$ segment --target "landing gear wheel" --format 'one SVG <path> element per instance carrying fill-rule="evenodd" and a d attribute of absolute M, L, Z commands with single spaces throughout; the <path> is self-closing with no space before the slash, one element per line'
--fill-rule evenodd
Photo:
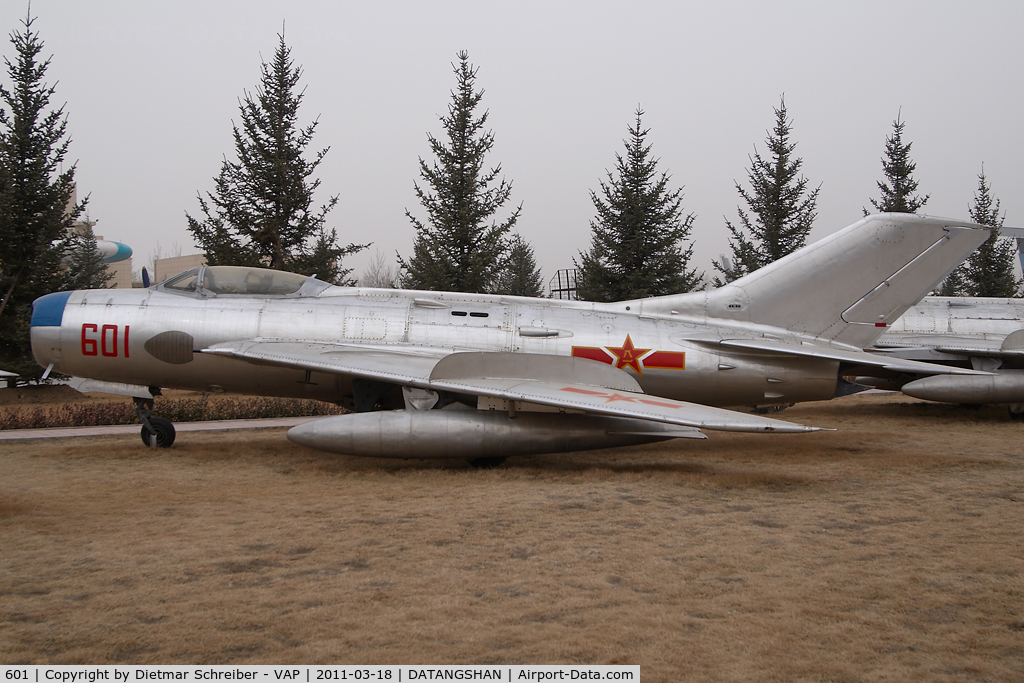
<path fill-rule="evenodd" d="M 505 462 L 506 457 L 483 457 L 467 460 L 473 467 L 481 469 L 489 469 L 498 467 Z"/>
<path fill-rule="evenodd" d="M 153 428 L 153 433 L 144 425 L 141 430 L 141 436 L 143 443 L 147 446 L 151 445 L 150 435 L 155 433 L 156 439 L 156 446 L 165 448 L 171 446 L 175 439 L 176 433 L 172 422 L 164 418 L 158 417 L 150 417 L 149 421 Z"/>

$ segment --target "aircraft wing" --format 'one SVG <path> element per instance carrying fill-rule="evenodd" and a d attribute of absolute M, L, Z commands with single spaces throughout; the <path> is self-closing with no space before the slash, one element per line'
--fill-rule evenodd
<path fill-rule="evenodd" d="M 472 393 L 605 415 L 643 419 L 683 426 L 724 431 L 755 432 L 809 432 L 821 429 L 779 420 L 686 402 L 656 397 L 641 393 L 610 390 L 588 385 L 521 379 L 463 379 L 459 380 L 441 380 L 432 382 L 432 387 L 462 393 Z"/>
<path fill-rule="evenodd" d="M 309 343 L 294 341 L 273 341 L 245 340 L 247 341 L 219 343 L 200 351 L 206 353 L 243 359 L 255 364 L 274 365 L 321 372 L 351 375 L 364 378 L 429 389 L 429 379 L 431 371 L 444 353 L 431 354 L 418 351 L 400 351 L 369 346 L 339 344 Z"/>
<path fill-rule="evenodd" d="M 792 355 L 833 360 L 852 364 L 873 366 L 890 371 L 929 375 L 942 374 L 973 375 L 990 374 L 985 372 L 911 360 L 902 359 L 887 355 L 808 344 L 795 344 L 764 338 L 738 339 L 722 339 L 712 343 L 723 347 L 785 355 Z M 694 340 L 707 343 L 706 340 Z"/>
<path fill-rule="evenodd" d="M 585 359 L 551 355 L 471 352 L 439 356 L 384 347 L 278 341 L 248 341 L 216 344 L 200 352 L 242 359 L 250 362 L 349 375 L 426 389 L 478 395 L 606 415 L 636 418 L 688 427 L 728 431 L 757 432 L 808 432 L 820 429 L 775 419 L 647 395 L 630 375 L 605 364 Z"/>

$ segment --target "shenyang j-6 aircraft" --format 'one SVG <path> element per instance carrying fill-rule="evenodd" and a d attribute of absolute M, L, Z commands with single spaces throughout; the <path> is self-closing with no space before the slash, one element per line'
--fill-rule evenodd
<path fill-rule="evenodd" d="M 863 350 L 989 236 L 986 227 L 960 221 L 904 214 L 870 216 L 720 289 L 607 304 L 459 293 L 338 287 L 301 275 L 255 268 L 209 266 L 190 270 L 149 289 L 67 291 L 43 296 L 34 303 L 31 333 L 34 357 L 50 372 L 126 385 L 125 392 L 135 396 L 146 444 L 171 445 L 174 426 L 150 413 L 160 387 L 319 399 L 347 406 L 356 413 L 314 420 L 289 430 L 288 439 L 314 448 L 352 455 L 398 458 L 464 458 L 492 464 L 508 456 L 600 448 L 676 438 L 705 438 L 701 431 L 806 432 L 817 428 L 724 409 L 720 406 L 770 407 L 837 397 L 866 388 L 842 379 L 870 368 L 921 375 L 985 373 L 868 353 Z"/>
<path fill-rule="evenodd" d="M 871 350 L 895 357 L 967 367 L 988 371 L 990 375 L 964 377 L 934 376 L 919 378 L 897 375 L 858 378 L 857 381 L 888 389 L 897 389 L 916 398 L 960 404 L 1006 404 L 1013 419 L 1024 418 L 1024 300 L 1003 298 L 927 297 L 911 308 L 872 345 Z"/>
<path fill-rule="evenodd" d="M 912 307 L 874 343 L 870 350 L 895 357 L 985 370 L 993 374 L 976 376 L 932 376 L 923 378 L 892 373 L 878 373 L 878 377 L 858 377 L 857 381 L 887 389 L 900 390 L 915 398 L 968 405 L 990 403 L 1006 405 L 1012 419 L 1024 419 L 1024 300 L 1013 298 L 971 297 L 926 297 Z M 1016 238 L 1020 262 L 1024 267 L 1024 229 L 1002 226 L 1000 236 Z"/>

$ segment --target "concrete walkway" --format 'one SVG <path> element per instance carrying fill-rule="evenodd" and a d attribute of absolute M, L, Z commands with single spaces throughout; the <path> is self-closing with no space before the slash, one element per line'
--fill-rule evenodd
<path fill-rule="evenodd" d="M 37 429 L 5 430 L 0 431 L 0 441 L 63 438 L 125 434 L 138 434 L 142 428 L 138 423 L 130 425 L 110 425 Z M 254 419 L 174 423 L 176 432 L 201 431 L 218 431 L 240 429 L 257 429 L 281 427 L 290 427 L 316 419 L 318 417 L 293 417 L 288 418 Z"/>

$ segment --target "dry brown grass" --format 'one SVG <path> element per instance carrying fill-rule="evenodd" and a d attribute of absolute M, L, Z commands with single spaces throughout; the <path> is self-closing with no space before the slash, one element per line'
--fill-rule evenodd
<path fill-rule="evenodd" d="M 777 436 L 714 434 L 706 441 L 510 460 L 505 468 L 479 471 L 460 463 L 378 461 L 321 454 L 288 443 L 281 430 L 181 434 L 173 449 L 150 451 L 126 437 L 0 444 L 0 660 L 4 663 L 638 663 L 644 680 L 809 681 L 909 680 L 914 681 L 1019 680 L 1024 667 L 1024 427 L 993 408 L 971 411 L 885 396 L 863 396 L 787 410 L 783 418 L 841 429 L 837 432 Z"/>
<path fill-rule="evenodd" d="M 42 428 L 139 424 L 132 399 L 127 397 L 102 394 L 82 394 L 69 387 L 40 385 L 0 390 L 0 430 L 38 429 Z M 157 399 L 154 414 L 176 422 L 188 422 L 213 420 L 257 419 L 342 414 L 346 410 L 334 404 L 313 400 L 250 396 L 222 395 L 206 396 L 199 392 L 172 391 Z"/>

